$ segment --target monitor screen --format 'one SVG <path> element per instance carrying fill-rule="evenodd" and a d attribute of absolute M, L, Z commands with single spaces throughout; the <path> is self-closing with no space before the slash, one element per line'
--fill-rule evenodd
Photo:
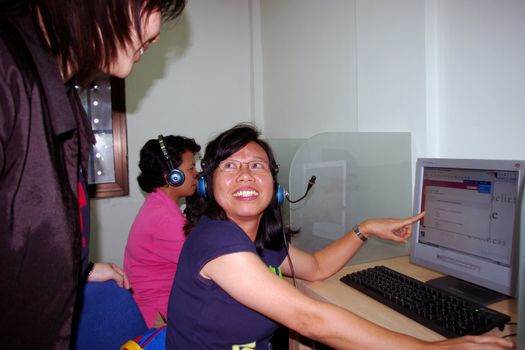
<path fill-rule="evenodd" d="M 436 285 L 446 288 L 455 293 L 484 304 L 499 300 L 501 295 L 514 296 L 516 292 L 517 264 L 519 226 L 519 215 L 525 168 L 525 161 L 423 158 L 417 160 L 414 197 L 414 212 L 426 211 L 425 217 L 416 225 L 412 239 L 410 255 L 411 262 L 447 275 L 435 281 Z"/>

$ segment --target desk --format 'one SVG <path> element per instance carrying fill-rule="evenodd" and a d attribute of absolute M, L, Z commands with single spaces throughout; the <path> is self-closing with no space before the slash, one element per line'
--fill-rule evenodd
<path fill-rule="evenodd" d="M 408 255 L 400 257 L 376 261 L 345 267 L 331 277 L 323 281 L 315 282 L 308 282 L 297 279 L 297 286 L 305 294 L 315 299 L 335 304 L 352 311 L 353 313 L 384 327 L 397 332 L 407 334 L 425 340 L 431 341 L 445 339 L 444 337 L 397 312 L 339 281 L 341 277 L 349 273 L 378 265 L 384 265 L 419 280 L 424 281 L 443 276 L 438 273 L 416 265 L 410 264 Z M 488 306 L 493 309 L 511 316 L 511 322 L 517 322 L 517 298 L 504 300 Z M 496 328 L 490 332 L 499 335 L 505 335 L 516 332 L 516 326 L 506 326 L 503 332 Z M 291 336 L 290 350 L 310 349 L 297 341 L 295 336 Z"/>

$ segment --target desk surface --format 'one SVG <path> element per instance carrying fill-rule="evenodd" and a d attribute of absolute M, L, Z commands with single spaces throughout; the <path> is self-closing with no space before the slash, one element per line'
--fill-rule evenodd
<path fill-rule="evenodd" d="M 397 312 L 339 281 L 341 277 L 349 273 L 378 265 L 384 265 L 419 280 L 424 281 L 443 275 L 416 265 L 410 264 L 408 256 L 400 257 L 376 261 L 345 267 L 328 279 L 318 282 L 297 281 L 298 288 L 307 295 L 315 299 L 332 303 L 347 309 L 360 316 L 377 324 L 394 331 L 407 334 L 428 341 L 445 339 L 444 337 Z M 487 306 L 511 317 L 511 322 L 517 322 L 516 312 L 517 308 L 517 299 L 508 299 Z M 501 336 L 516 332 L 515 326 L 506 326 L 503 331 L 495 329 L 490 332 Z"/>

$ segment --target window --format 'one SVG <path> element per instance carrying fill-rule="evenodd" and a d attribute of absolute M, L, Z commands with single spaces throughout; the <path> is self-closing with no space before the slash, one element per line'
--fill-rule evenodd
<path fill-rule="evenodd" d="M 129 195 L 127 151 L 127 139 L 125 105 L 125 84 L 123 79 L 105 76 L 100 76 L 87 88 L 80 91 L 80 95 L 84 109 L 90 119 L 96 142 L 90 155 L 88 174 L 89 189 L 91 198 L 105 198 Z"/>

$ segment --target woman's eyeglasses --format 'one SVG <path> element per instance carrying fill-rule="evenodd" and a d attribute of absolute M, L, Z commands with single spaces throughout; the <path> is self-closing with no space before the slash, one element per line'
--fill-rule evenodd
<path fill-rule="evenodd" d="M 219 163 L 219 169 L 224 172 L 235 173 L 239 172 L 242 168 L 243 165 L 247 165 L 250 172 L 259 173 L 266 173 L 270 171 L 269 163 L 261 160 L 255 160 L 247 162 L 243 162 L 236 160 L 225 160 Z"/>

